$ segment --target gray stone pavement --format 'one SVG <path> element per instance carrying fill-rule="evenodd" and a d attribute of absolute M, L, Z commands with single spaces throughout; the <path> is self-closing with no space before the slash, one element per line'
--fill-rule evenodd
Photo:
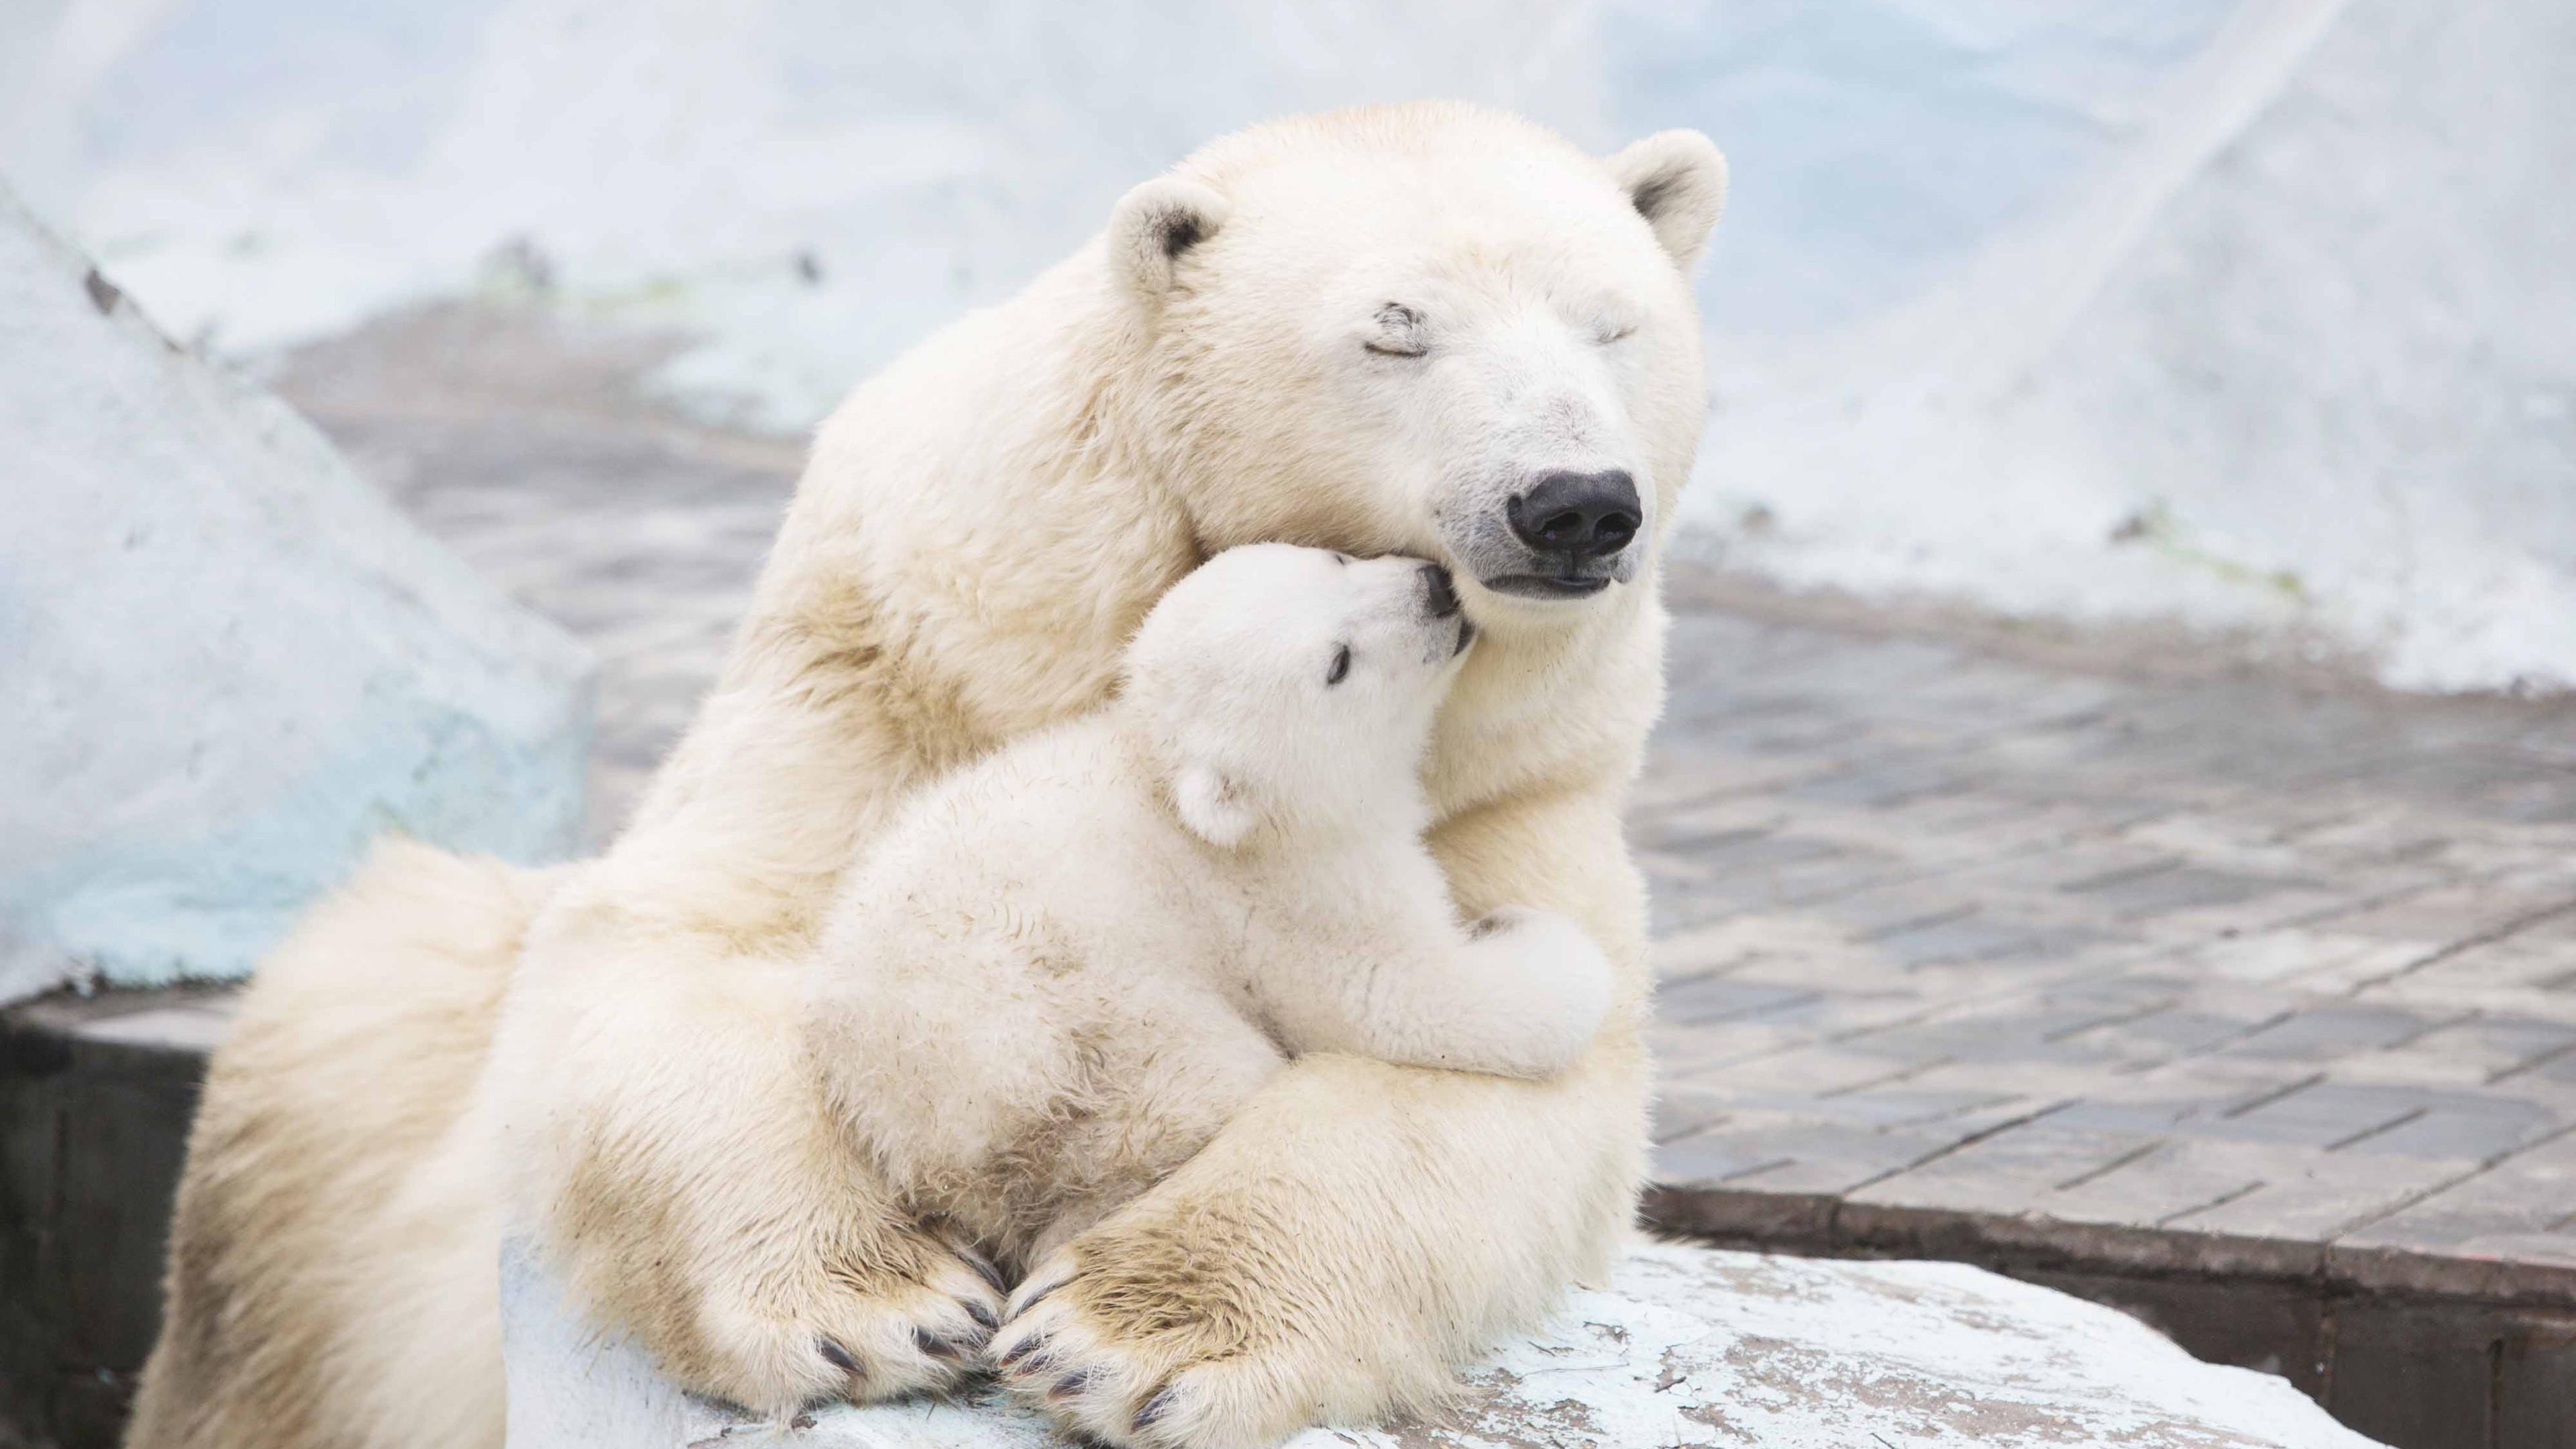
<path fill-rule="evenodd" d="M 1698 611 L 1676 628 L 1672 701 L 1633 812 L 1632 837 L 1654 879 L 1661 989 L 1657 1176 L 1671 1194 L 1773 1198 L 1760 1212 L 1828 1215 L 1850 1240 L 1931 1212 L 1972 1217 L 1998 1241 L 2068 1245 L 2160 1268 L 2325 1276 L 2355 1285 L 2576 1304 L 2576 713 L 2564 705 L 2419 700 L 2228 674 L 2140 679 L 2039 668 L 1969 647 Z"/>
<path fill-rule="evenodd" d="M 2281 1330 L 2203 1326 L 2202 1351 L 2277 1364 L 2324 1397 L 2338 1331 L 2354 1369 L 2329 1401 L 2399 1442 L 2452 1442 L 2444 1425 L 2534 1412 L 2489 1391 L 2529 1349 L 2528 1381 L 2575 1397 L 2576 1079 L 2576 703 L 2399 699 L 2315 668 L 2245 667 L 2236 651 L 2173 641 L 1962 625 L 1930 613 L 1816 604 L 1680 567 L 1670 706 L 1636 797 L 1631 837 L 1654 881 L 1661 989 L 1656 1217 L 1670 1225 L 1803 1251 L 1896 1252 L 2005 1262 L 2121 1301 L 2174 1274 L 2232 1284 L 2217 1317 L 2283 1315 Z M 592 642 L 604 659 L 594 833 L 610 832 L 711 676 L 793 480 L 798 449 L 691 428 L 634 402 L 631 381 L 663 353 L 656 343 L 583 338 L 493 315 L 446 309 L 399 318 L 289 359 L 278 383 L 367 470 L 492 577 Z M 2319 1306 L 2334 1294 L 2404 1294 L 2547 1315 L 2538 1339 L 2482 1318 L 2437 1343 L 2422 1311 L 2380 1320 Z M 2440 1355 L 2470 1351 L 2433 1390 L 2404 1377 Z M 2239 1291 L 2254 1282 L 2300 1286 L 2286 1307 Z M 2129 1273 L 2115 1292 L 2084 1274 Z"/>

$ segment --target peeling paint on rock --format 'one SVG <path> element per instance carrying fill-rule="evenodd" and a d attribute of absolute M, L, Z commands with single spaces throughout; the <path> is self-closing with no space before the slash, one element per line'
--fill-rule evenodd
<path fill-rule="evenodd" d="M 1574 1293 L 1548 1329 L 1513 1340 L 1468 1373 L 1445 1413 L 1388 1428 L 1309 1431 L 1290 1449 L 1733 1449 L 1833 1449 L 2117 1445 L 2129 1449 L 2366 1449 L 2372 1442 L 2344 1428 L 2279 1377 L 2201 1363 L 2143 1325 L 2111 1309 L 1959 1264 L 1805 1260 L 1668 1245 L 1638 1246 L 1605 1290 Z M 791 1426 L 727 1419 L 660 1380 L 632 1346 L 606 1343 L 565 1314 L 558 1289 L 515 1250 L 504 1255 L 504 1310 L 511 1407 L 509 1449 L 678 1449 L 691 1445 L 841 1449 L 1053 1449 L 1061 1443 L 1034 1414 L 997 1402 L 829 1409 Z"/>

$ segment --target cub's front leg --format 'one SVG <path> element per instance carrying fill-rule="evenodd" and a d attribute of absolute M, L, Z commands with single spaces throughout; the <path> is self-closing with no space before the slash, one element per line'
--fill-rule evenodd
<path fill-rule="evenodd" d="M 1375 923 L 1375 942 L 1354 942 L 1345 961 L 1283 964 L 1255 974 L 1270 1017 L 1296 1052 L 1343 1051 L 1400 1065 L 1534 1078 L 1550 1077 L 1572 1065 L 1595 1035 L 1614 996 L 1614 971 L 1602 951 L 1574 920 L 1557 912 L 1519 906 L 1498 908 L 1463 936 L 1449 918 L 1446 890 L 1436 890 Z M 1438 887 L 1437 871 L 1424 870 L 1430 886 Z"/>
<path fill-rule="evenodd" d="M 1580 920 L 1614 966 L 1613 997 L 1604 1027 L 1565 1074 L 1543 1082 L 1405 1068 L 1333 1053 L 1302 1058 L 1280 1073 L 1184 1168 L 1032 1269 L 992 1350 L 1008 1384 L 1073 1427 L 1118 1445 L 1208 1446 L 1270 1443 L 1315 1422 L 1358 1423 L 1428 1400 L 1448 1383 L 1453 1365 L 1534 1320 L 1570 1283 L 1605 1272 L 1628 1230 L 1644 1169 L 1647 1063 L 1640 1032 L 1645 994 L 1643 889 L 1624 851 L 1612 787 L 1487 809 L 1443 827 L 1435 841 L 1466 909 L 1530 901 Z"/>
<path fill-rule="evenodd" d="M 744 955 L 727 939 L 647 924 L 578 888 L 569 888 L 533 931 L 494 1048 L 492 1084 L 501 1107 L 510 1208 L 603 1329 L 629 1331 L 679 1384 L 765 1412 L 783 1413 L 820 1398 L 869 1399 L 952 1385 L 977 1357 L 997 1320 L 1002 1284 L 990 1265 L 905 1218 L 824 1112 L 818 1083 L 800 1043 L 795 961 Z"/>

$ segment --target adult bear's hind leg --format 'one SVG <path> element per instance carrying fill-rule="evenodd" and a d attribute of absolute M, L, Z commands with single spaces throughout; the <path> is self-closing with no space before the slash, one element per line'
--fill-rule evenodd
<path fill-rule="evenodd" d="M 780 941 L 769 954 L 743 953 L 740 938 L 638 915 L 623 905 L 611 865 L 567 891 L 532 934 L 494 1052 L 493 1087 L 505 1110 L 506 1199 L 580 1304 L 603 1328 L 627 1330 L 681 1386 L 773 1414 L 822 1398 L 874 1399 L 951 1386 L 971 1370 L 997 1321 L 1003 1288 L 991 1265 L 912 1218 L 829 1109 L 802 1031 L 801 946 Z"/>
<path fill-rule="evenodd" d="M 145 1370 L 125 1441 L 129 1449 L 320 1449 L 330 1446 L 497 1445 L 502 1411 L 495 1285 L 454 1277 L 453 1264 L 491 1255 L 492 1181 L 473 1159 L 457 1163 L 452 1135 L 472 1096 L 523 931 L 559 877 L 388 840 L 261 965 L 208 1069 L 171 1225 L 161 1333 Z M 400 1382 L 356 1389 L 379 1343 L 414 1340 L 424 1293 L 480 1331 L 411 1357 Z M 426 1215 L 433 1231 L 390 1235 L 381 1229 L 399 1201 L 444 1192 L 450 1211 Z"/>

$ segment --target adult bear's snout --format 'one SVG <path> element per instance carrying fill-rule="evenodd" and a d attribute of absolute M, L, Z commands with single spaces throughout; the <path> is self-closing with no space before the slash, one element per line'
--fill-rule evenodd
<path fill-rule="evenodd" d="M 1643 521 L 1642 506 L 1631 475 L 1623 469 L 1588 473 L 1557 471 L 1542 475 L 1529 489 L 1510 498 L 1505 513 L 1513 533 L 1534 552 L 1564 556 L 1569 569 L 1579 569 L 1586 561 L 1616 555 L 1634 539 Z"/>

